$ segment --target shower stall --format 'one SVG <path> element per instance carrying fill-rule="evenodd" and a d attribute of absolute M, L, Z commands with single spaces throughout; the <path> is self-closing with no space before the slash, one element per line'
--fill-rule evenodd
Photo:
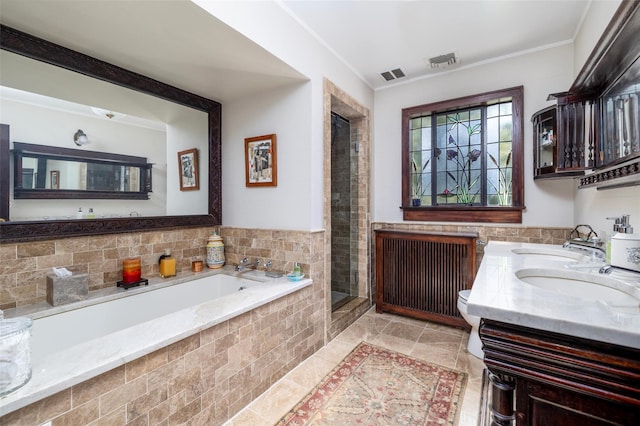
<path fill-rule="evenodd" d="M 354 298 L 358 297 L 358 151 L 359 147 L 357 131 L 352 131 L 350 121 L 332 111 L 331 116 L 331 302 L 333 311 L 337 310 Z"/>

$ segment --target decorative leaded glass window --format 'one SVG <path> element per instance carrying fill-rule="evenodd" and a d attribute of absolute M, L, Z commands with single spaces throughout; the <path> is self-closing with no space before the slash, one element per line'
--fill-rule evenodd
<path fill-rule="evenodd" d="M 500 221 L 513 222 L 513 209 L 522 210 L 522 201 L 522 87 L 440 103 L 410 108 L 403 110 L 403 143 L 406 162 L 403 166 L 403 206 L 405 217 L 414 220 L 426 220 L 435 215 L 434 220 L 485 221 L 477 215 L 444 215 L 436 213 L 436 209 L 452 211 L 469 211 L 479 207 L 491 212 L 491 208 L 499 208 L 489 221 Z M 508 219 L 499 217 L 505 209 L 509 210 Z M 457 109 L 451 105 L 461 105 Z"/>

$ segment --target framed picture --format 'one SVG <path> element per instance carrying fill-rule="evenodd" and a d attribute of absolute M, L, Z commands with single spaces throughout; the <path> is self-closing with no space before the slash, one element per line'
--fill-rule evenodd
<path fill-rule="evenodd" d="M 59 189 L 60 181 L 59 182 L 60 176 L 60 171 L 56 170 L 52 170 L 51 172 L 50 170 L 50 189 Z"/>
<path fill-rule="evenodd" d="M 247 138 L 245 140 L 245 160 L 246 182 L 246 187 L 263 186 L 277 186 L 276 134 Z"/>
<path fill-rule="evenodd" d="M 178 152 L 178 157 L 180 188 L 181 191 L 199 190 L 198 150 L 196 148 Z"/>

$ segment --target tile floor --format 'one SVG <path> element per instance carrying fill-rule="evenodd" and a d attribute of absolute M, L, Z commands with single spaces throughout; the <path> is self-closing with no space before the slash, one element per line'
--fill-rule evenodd
<path fill-rule="evenodd" d="M 306 360 L 276 383 L 252 403 L 225 424 L 229 426 L 272 426 L 301 399 L 356 346 L 363 340 L 376 345 L 424 360 L 460 370 L 468 373 L 468 379 L 463 400 L 459 426 L 478 426 L 483 363 L 466 351 L 468 333 L 462 330 L 430 322 L 416 320 L 389 314 L 377 314 L 373 307 L 327 345 Z"/>

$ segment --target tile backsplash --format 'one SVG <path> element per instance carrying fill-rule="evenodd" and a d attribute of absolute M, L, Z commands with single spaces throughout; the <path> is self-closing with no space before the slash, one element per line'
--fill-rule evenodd
<path fill-rule="evenodd" d="M 46 301 L 46 276 L 53 267 L 64 267 L 75 273 L 87 273 L 89 277 L 89 291 L 116 285 L 117 281 L 122 280 L 122 262 L 126 257 L 141 257 L 142 278 L 158 277 L 158 258 L 169 248 L 176 259 L 178 272 L 190 270 L 192 261 L 198 259 L 206 260 L 206 242 L 214 227 L 195 228 L 70 238 L 0 245 L 0 309 L 7 309 Z M 216 229 L 224 239 L 227 264 L 236 264 L 243 257 L 267 259 L 272 261 L 274 269 L 285 269 L 297 262 L 301 262 L 304 272 L 309 273 L 310 265 L 314 260 L 310 254 L 308 232 L 298 231 L 264 230 L 220 227 Z"/>

